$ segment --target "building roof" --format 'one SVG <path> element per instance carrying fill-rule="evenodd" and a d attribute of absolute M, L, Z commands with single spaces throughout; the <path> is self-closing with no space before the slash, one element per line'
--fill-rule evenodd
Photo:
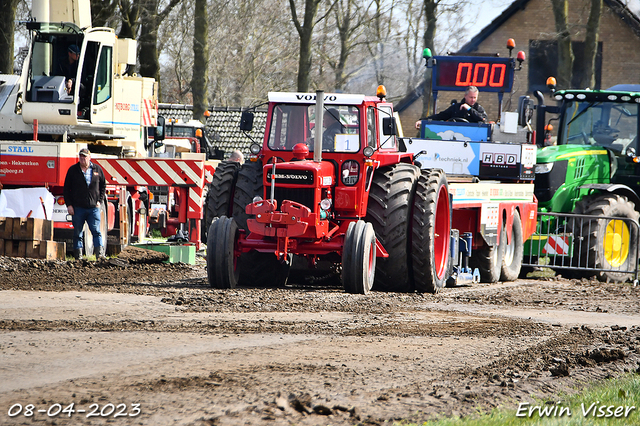
<path fill-rule="evenodd" d="M 247 108 L 233 107 L 213 107 L 208 109 L 211 114 L 207 119 L 205 125 L 207 136 L 216 148 L 223 150 L 225 152 L 224 157 L 228 158 L 231 152 L 236 149 L 242 151 L 245 155 L 249 155 L 249 148 L 253 140 L 262 146 L 263 137 L 266 125 L 267 113 L 267 109 L 255 109 L 254 114 L 253 130 L 249 132 L 249 136 L 240 130 L 240 123 L 242 112 Z M 185 122 L 193 119 L 193 105 L 173 104 L 160 103 L 158 109 L 158 113 L 166 118 L 179 119 Z"/>
<path fill-rule="evenodd" d="M 462 46 L 458 53 L 470 53 L 476 51 L 479 45 L 518 11 L 524 9 L 529 0 L 516 0 L 488 25 L 484 28 L 468 42 Z M 625 22 L 627 23 L 635 34 L 640 38 L 640 20 L 621 0 L 603 0 L 604 3 Z"/>

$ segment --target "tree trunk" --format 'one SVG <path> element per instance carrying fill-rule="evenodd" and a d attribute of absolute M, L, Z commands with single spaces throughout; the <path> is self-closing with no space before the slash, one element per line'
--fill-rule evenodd
<path fill-rule="evenodd" d="M 435 55 L 434 40 L 436 31 L 437 15 L 437 0 L 424 0 L 425 18 L 426 22 L 425 31 L 423 38 L 424 44 L 424 48 L 429 48 L 434 56 Z M 426 117 L 434 112 L 433 109 L 436 105 L 432 105 L 432 68 L 426 68 L 425 72 L 424 87 L 423 102 L 422 117 Z"/>
<path fill-rule="evenodd" d="M 194 62 L 191 88 L 193 99 L 193 114 L 194 118 L 205 122 L 204 112 L 207 108 L 208 94 L 208 59 L 209 55 L 208 34 L 208 12 L 206 0 L 195 0 L 194 45 L 193 44 L 194 55 Z"/>
<path fill-rule="evenodd" d="M 109 26 L 109 22 L 112 21 L 119 2 L 116 0 L 111 0 L 107 2 L 100 0 L 90 0 L 91 12 L 92 27 L 105 27 Z"/>
<path fill-rule="evenodd" d="M 157 42 L 157 35 L 158 27 L 160 23 L 158 17 L 158 0 L 145 0 L 142 4 L 141 22 L 140 29 L 140 35 L 138 41 L 138 58 L 140 66 L 140 76 L 153 78 L 159 81 L 159 71 L 160 69 L 158 57 Z"/>
<path fill-rule="evenodd" d="M 18 2 L 18 0 L 0 0 L 0 10 L 3 10 L 0 14 L 0 74 L 13 74 L 14 58 L 14 46 L 15 20 Z"/>
<path fill-rule="evenodd" d="M 347 0 L 346 8 L 340 2 L 334 10 L 337 26 L 338 34 L 340 42 L 340 51 L 338 60 L 334 71 L 335 77 L 335 89 L 339 91 L 343 90 L 346 83 L 345 70 L 347 64 L 347 60 L 351 49 L 349 40 L 353 30 L 352 25 L 352 6 L 353 4 L 351 0 Z"/>
<path fill-rule="evenodd" d="M 319 8 L 320 0 L 305 0 L 305 14 L 301 25 L 298 19 L 295 4 L 295 0 L 289 0 L 292 17 L 300 39 L 299 61 L 297 81 L 297 90 L 300 92 L 308 92 L 310 84 L 310 73 L 312 60 L 311 49 L 313 30 L 315 25 L 314 20 Z"/>
<path fill-rule="evenodd" d="M 595 88 L 595 70 L 596 58 L 598 50 L 598 36 L 600 20 L 602 11 L 603 1 L 601 0 L 591 0 L 591 6 L 589 18 L 587 23 L 586 32 L 584 52 L 584 61 L 582 68 L 581 80 L 579 84 L 579 88 Z"/>
<path fill-rule="evenodd" d="M 160 70 L 158 50 L 157 46 L 158 40 L 158 29 L 160 25 L 172 9 L 181 0 L 172 0 L 162 12 L 158 12 L 159 4 L 159 0 L 144 0 L 142 6 L 140 36 L 138 40 L 138 59 L 140 66 L 140 76 L 154 78 L 158 83 L 160 80 Z M 158 98 L 161 99 L 161 91 L 159 88 Z"/>
<path fill-rule="evenodd" d="M 558 74 L 556 77 L 559 89 L 567 89 L 571 88 L 571 82 L 574 57 L 571 42 L 571 37 L 568 24 L 568 4 L 567 0 L 551 0 L 554 17 L 558 43 Z"/>
<path fill-rule="evenodd" d="M 122 19 L 120 29 L 118 33 L 118 38 L 125 38 L 136 39 L 136 38 L 140 24 L 139 22 L 141 9 L 141 2 L 137 1 L 133 2 L 125 0 L 121 0 L 119 3 L 120 7 L 120 12 Z M 92 0 L 95 1 L 99 0 Z"/>

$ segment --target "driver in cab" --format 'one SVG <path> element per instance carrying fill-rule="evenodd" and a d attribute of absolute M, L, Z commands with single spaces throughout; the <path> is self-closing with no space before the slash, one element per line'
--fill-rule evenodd
<path fill-rule="evenodd" d="M 466 87 L 464 98 L 459 102 L 455 102 L 448 108 L 436 114 L 430 115 L 426 119 L 441 121 L 465 121 L 473 123 L 484 123 L 487 119 L 487 115 L 483 107 L 477 102 L 479 92 L 477 87 L 473 86 Z M 416 129 L 420 129 L 422 120 L 418 120 L 416 123 Z"/>

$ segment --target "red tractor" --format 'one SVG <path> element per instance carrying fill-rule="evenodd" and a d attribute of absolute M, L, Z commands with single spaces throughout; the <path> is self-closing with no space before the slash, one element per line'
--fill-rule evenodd
<path fill-rule="evenodd" d="M 239 169 L 236 164 L 218 167 L 214 176 L 216 206 L 211 206 L 216 217 L 208 229 L 207 250 L 207 271 L 210 285 L 215 288 L 233 288 L 239 283 L 246 285 L 284 285 L 290 272 L 317 277 L 324 271 L 340 278 L 346 292 L 366 294 L 372 289 L 405 292 L 434 292 L 445 285 L 451 273 L 451 206 L 446 175 L 440 170 L 422 170 L 414 162 L 414 155 L 401 148 L 402 141 L 398 139 L 392 104 L 385 100 L 386 90 L 381 85 L 376 96 L 341 94 L 270 93 L 267 125 L 262 148 L 255 143 L 251 148 L 253 157 Z M 241 124 L 242 130 L 251 130 L 253 114 L 246 111 Z"/>

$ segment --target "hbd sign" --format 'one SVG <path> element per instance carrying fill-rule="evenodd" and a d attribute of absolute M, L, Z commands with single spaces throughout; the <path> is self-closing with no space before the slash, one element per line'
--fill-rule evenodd
<path fill-rule="evenodd" d="M 482 156 L 482 161 L 485 165 L 506 166 L 515 166 L 518 161 L 518 157 L 516 154 L 510 153 L 484 152 Z"/>

